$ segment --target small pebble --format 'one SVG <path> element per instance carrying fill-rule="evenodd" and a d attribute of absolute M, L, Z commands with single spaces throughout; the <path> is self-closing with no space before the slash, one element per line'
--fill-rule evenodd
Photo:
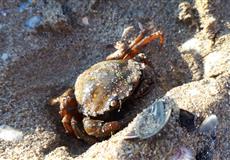
<path fill-rule="evenodd" d="M 30 29 L 33 29 L 39 26 L 42 20 L 42 17 L 40 16 L 34 16 L 32 17 L 27 20 L 26 19 L 25 26 L 26 27 Z"/>
<path fill-rule="evenodd" d="M 30 4 L 26 2 L 23 2 L 19 4 L 19 8 L 18 9 L 20 13 L 21 11 L 21 13 L 26 10 L 27 10 Z"/>
<path fill-rule="evenodd" d="M 85 25 L 89 25 L 89 22 L 88 17 L 83 17 L 82 19 L 82 23 Z"/>
<path fill-rule="evenodd" d="M 21 13 L 28 9 L 34 1 L 35 0 L 27 0 L 27 2 L 22 2 L 19 4 L 18 11 Z"/>
<path fill-rule="evenodd" d="M 9 54 L 7 53 L 3 53 L 1 57 L 1 58 L 4 62 L 8 60 L 9 56 Z"/>
<path fill-rule="evenodd" d="M 17 141 L 22 139 L 23 135 L 23 133 L 22 132 L 11 127 L 6 125 L 1 125 L 0 128 L 0 139 L 7 141 Z"/>
<path fill-rule="evenodd" d="M 7 12 L 4 10 L 0 9 L 0 15 L 5 16 L 7 15 Z"/>

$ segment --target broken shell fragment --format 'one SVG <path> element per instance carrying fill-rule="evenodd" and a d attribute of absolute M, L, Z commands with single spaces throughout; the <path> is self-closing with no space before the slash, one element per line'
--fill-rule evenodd
<path fill-rule="evenodd" d="M 199 133 L 205 136 L 204 137 L 202 144 L 204 144 L 204 146 L 198 150 L 197 154 L 196 155 L 196 159 L 198 160 L 209 159 L 213 159 L 213 154 L 214 154 L 217 141 L 216 137 L 218 124 L 219 124 L 218 118 L 215 114 L 211 114 L 213 115 L 208 116 L 202 123 L 199 128 Z"/>
<path fill-rule="evenodd" d="M 167 106 L 164 99 L 158 99 L 150 106 L 137 116 L 134 120 L 135 125 L 134 128 L 134 132 L 130 133 L 131 134 L 126 135 L 125 139 L 131 139 L 135 138 L 146 139 L 151 137 L 158 133 L 165 125 L 168 121 L 171 114 L 172 109 L 168 104 Z"/>
<path fill-rule="evenodd" d="M 181 147 L 177 149 L 175 153 L 170 159 L 171 160 L 194 160 L 194 157 L 191 149 L 186 147 Z"/>
<path fill-rule="evenodd" d="M 204 120 L 199 128 L 199 131 L 202 133 L 209 133 L 213 134 L 215 133 L 219 122 L 218 123 L 218 119 L 216 115 L 213 114 L 211 115 Z"/>

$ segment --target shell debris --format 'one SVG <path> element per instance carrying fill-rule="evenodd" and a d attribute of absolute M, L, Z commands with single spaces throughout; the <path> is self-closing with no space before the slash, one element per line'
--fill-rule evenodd
<path fill-rule="evenodd" d="M 150 106 L 137 116 L 134 121 L 135 121 L 135 131 L 126 135 L 125 138 L 126 139 L 131 139 L 135 138 L 146 139 L 151 137 L 158 133 L 161 129 L 165 126 L 169 119 L 172 111 L 172 108 L 168 105 L 166 105 L 164 98 L 156 100 L 151 106 Z"/>
<path fill-rule="evenodd" d="M 211 115 L 205 119 L 202 123 L 199 128 L 199 131 L 202 133 L 210 133 L 215 135 L 216 134 L 216 130 L 218 125 L 219 124 L 218 119 L 216 115 L 213 114 Z"/>

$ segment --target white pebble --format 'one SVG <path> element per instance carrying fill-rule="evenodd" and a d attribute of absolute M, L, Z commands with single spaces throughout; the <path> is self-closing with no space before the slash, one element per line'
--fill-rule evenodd
<path fill-rule="evenodd" d="M 83 17 L 82 19 L 82 23 L 85 25 L 89 25 L 89 22 L 88 17 Z"/>
<path fill-rule="evenodd" d="M 198 54 L 200 52 L 201 48 L 201 43 L 203 43 L 199 40 L 195 38 L 191 38 L 193 39 L 190 39 L 184 43 L 181 45 L 183 46 L 181 46 L 183 51 L 186 50 L 184 51 L 195 50 Z"/>
<path fill-rule="evenodd" d="M 23 133 L 22 132 L 11 127 L 6 125 L 1 125 L 0 128 L 0 139 L 7 141 L 17 141 L 22 139 L 23 135 Z"/>

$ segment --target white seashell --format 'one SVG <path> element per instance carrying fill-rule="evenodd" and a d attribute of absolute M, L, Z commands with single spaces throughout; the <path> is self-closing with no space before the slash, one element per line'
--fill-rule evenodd
<path fill-rule="evenodd" d="M 124 138 L 127 139 L 131 139 L 136 138 L 145 139 L 153 136 L 159 132 L 165 125 L 168 121 L 171 114 L 172 108 L 166 105 L 164 100 L 162 99 L 157 99 L 152 105 L 146 109 L 135 118 L 135 123 L 136 121 L 135 128 L 135 133 L 129 134 Z"/>

